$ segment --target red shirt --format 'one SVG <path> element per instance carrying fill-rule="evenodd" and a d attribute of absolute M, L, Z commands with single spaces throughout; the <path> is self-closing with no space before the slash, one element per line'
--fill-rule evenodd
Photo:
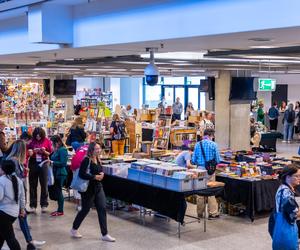
<path fill-rule="evenodd" d="M 35 149 L 44 147 L 45 149 L 48 153 L 52 153 L 52 144 L 50 140 L 46 138 L 45 138 L 42 140 L 38 141 L 33 139 L 28 145 L 27 148 L 27 150 L 30 149 L 34 150 Z M 42 156 L 42 160 L 45 160 L 49 157 L 46 154 L 42 153 L 39 154 Z M 32 158 L 36 158 L 36 154 L 35 151 L 32 157 Z"/>

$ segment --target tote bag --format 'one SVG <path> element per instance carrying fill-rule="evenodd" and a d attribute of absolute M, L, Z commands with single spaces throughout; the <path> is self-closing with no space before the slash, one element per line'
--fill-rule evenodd
<path fill-rule="evenodd" d="M 275 228 L 274 226 L 273 236 L 272 249 L 275 250 L 298 250 L 298 229 L 296 223 L 290 224 L 287 221 L 284 216 L 282 212 L 278 212 L 276 215 Z"/>
<path fill-rule="evenodd" d="M 79 177 L 79 172 L 80 168 L 75 171 L 71 185 L 71 188 L 78 191 L 79 192 L 86 192 L 89 184 L 89 180 L 85 180 Z M 91 172 L 90 171 L 90 165 L 91 161 L 89 158 L 89 164 L 87 168 L 87 173 Z"/>

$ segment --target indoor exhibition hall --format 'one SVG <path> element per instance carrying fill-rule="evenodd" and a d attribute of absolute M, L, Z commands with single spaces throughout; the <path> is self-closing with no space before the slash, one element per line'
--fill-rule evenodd
<path fill-rule="evenodd" d="M 0 0 L 0 250 L 157 250 L 299 250 L 300 235 L 300 1 L 294 0 L 209 0 Z"/>

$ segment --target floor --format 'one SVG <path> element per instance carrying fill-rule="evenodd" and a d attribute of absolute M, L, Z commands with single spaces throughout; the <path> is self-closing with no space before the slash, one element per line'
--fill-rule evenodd
<path fill-rule="evenodd" d="M 38 240 L 46 240 L 47 242 L 43 249 L 47 250 L 74 249 L 96 250 L 117 249 L 123 250 L 128 249 L 132 250 L 149 249 L 182 249 L 212 250 L 216 249 L 231 250 L 254 250 L 252 249 L 260 250 L 271 249 L 271 240 L 267 231 L 267 218 L 260 218 L 251 223 L 249 219 L 245 217 L 235 217 L 224 215 L 218 220 L 212 221 L 208 221 L 207 232 L 203 233 L 203 220 L 199 223 L 188 224 L 182 228 L 182 234 L 180 239 L 176 236 L 177 228 L 177 223 L 153 216 L 146 216 L 145 225 L 141 223 L 138 212 L 130 212 L 118 211 L 115 213 L 109 212 L 108 217 L 109 233 L 118 240 L 114 243 L 107 243 L 99 240 L 100 236 L 99 228 L 95 210 L 92 210 L 82 225 L 79 231 L 85 236 L 81 239 L 74 239 L 70 238 L 69 233 L 75 214 L 74 204 L 67 201 L 65 203 L 65 216 L 58 218 L 50 218 L 49 214 L 44 214 L 30 215 L 29 219 L 32 230 L 33 237 Z M 279 155 L 284 155 L 288 156 L 296 154 L 299 144 L 294 144 L 284 145 L 278 142 L 278 149 Z M 19 239 L 23 249 L 26 249 L 25 245 L 24 238 L 16 223 L 15 225 L 17 238 Z M 195 206 L 189 203 L 188 214 L 195 214 Z M 51 202 L 49 212 L 55 209 L 55 203 Z"/>

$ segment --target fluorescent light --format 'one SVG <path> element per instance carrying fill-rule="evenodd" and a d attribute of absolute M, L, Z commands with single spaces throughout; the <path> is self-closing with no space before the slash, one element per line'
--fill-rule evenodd
<path fill-rule="evenodd" d="M 81 69 L 79 68 L 35 68 L 32 70 L 41 71 L 77 71 Z"/>
<path fill-rule="evenodd" d="M 93 69 L 86 69 L 86 71 L 106 71 L 104 72 L 111 71 L 128 71 L 125 69 L 117 69 L 119 68 L 107 69 L 95 68 Z"/>
<path fill-rule="evenodd" d="M 155 58 L 160 59 L 173 59 L 192 60 L 196 60 L 203 59 L 204 54 L 208 53 L 206 52 L 208 51 L 202 51 L 200 52 L 175 52 L 159 53 L 155 53 L 154 56 Z M 150 55 L 148 54 L 142 54 L 141 57 L 144 58 L 150 58 Z"/>

